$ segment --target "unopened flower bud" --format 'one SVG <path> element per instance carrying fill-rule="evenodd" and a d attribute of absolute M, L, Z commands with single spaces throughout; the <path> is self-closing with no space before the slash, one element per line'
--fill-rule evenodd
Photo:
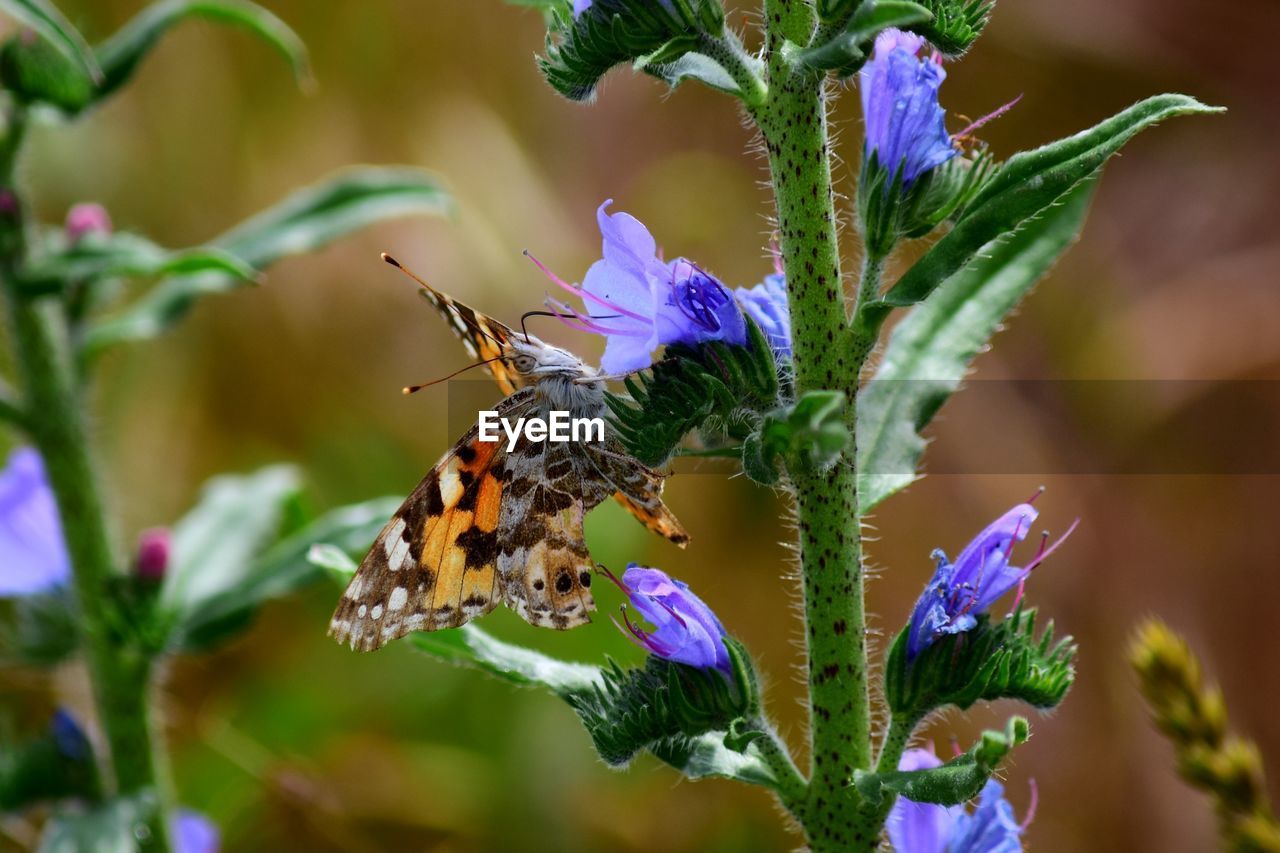
<path fill-rule="evenodd" d="M 80 203 L 73 206 L 69 211 L 66 218 L 65 229 L 68 240 L 72 243 L 76 243 L 85 237 L 92 234 L 110 235 L 112 231 L 112 221 L 106 209 L 97 203 Z"/>

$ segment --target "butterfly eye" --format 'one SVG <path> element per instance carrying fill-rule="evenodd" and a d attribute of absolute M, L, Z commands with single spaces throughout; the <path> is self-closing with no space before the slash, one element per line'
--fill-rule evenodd
<path fill-rule="evenodd" d="M 536 365 L 536 360 L 531 356 L 522 354 L 517 356 L 513 359 L 513 364 L 517 371 L 524 373 L 528 373 L 532 372 Z"/>

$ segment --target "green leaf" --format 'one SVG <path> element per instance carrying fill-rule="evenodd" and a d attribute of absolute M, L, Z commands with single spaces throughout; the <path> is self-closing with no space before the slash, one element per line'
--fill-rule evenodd
<path fill-rule="evenodd" d="M 405 167 L 358 167 L 344 170 L 315 185 L 297 191 L 282 202 L 208 243 L 207 247 L 233 256 L 241 263 L 260 270 L 282 258 L 311 251 L 353 231 L 392 218 L 413 215 L 441 215 L 452 211 L 452 202 L 433 174 Z M 201 295 L 225 292 L 243 284 L 243 279 L 225 273 L 205 272 L 168 278 L 120 313 L 94 324 L 85 338 L 83 355 L 90 358 L 116 343 L 154 338 L 178 321 Z"/>
<path fill-rule="evenodd" d="M 285 504 L 298 494 L 298 474 L 291 466 L 273 466 L 249 475 L 225 475 L 214 478 L 204 486 L 199 504 L 172 527 L 172 552 L 161 590 L 160 599 L 162 607 L 179 614 L 182 623 L 198 618 L 211 600 L 247 582 L 255 558 L 278 534 Z"/>
<path fill-rule="evenodd" d="M 95 96 L 99 100 L 108 97 L 127 82 L 143 59 L 163 36 L 176 24 L 189 19 L 201 19 L 245 28 L 266 41 L 287 60 L 300 84 L 307 85 L 312 80 L 307 50 L 298 35 L 269 10 L 245 0 L 162 0 L 147 7 L 95 50 L 104 76 Z"/>
<path fill-rule="evenodd" d="M 976 627 L 966 632 L 941 636 L 909 662 L 905 653 L 909 625 L 902 630 L 891 647 L 885 665 L 885 694 L 893 714 L 916 722 L 936 710 L 953 705 L 964 711 L 980 700 L 1016 699 L 1041 709 L 1051 708 L 1061 703 L 1073 682 L 1076 646 L 1070 635 L 1055 642 L 1052 622 L 1039 637 L 1035 636 L 1035 610 L 1018 610 L 996 623 L 987 615 L 980 616 Z"/>
<path fill-rule="evenodd" d="M 791 56 L 793 61 L 817 70 L 839 70 L 842 77 L 852 75 L 863 64 L 878 33 L 888 28 L 901 28 L 930 21 L 932 17 L 930 10 L 917 3 L 904 0 L 869 0 L 860 5 L 845 28 L 826 42 L 801 49 L 792 47 Z"/>
<path fill-rule="evenodd" d="M 93 54 L 84 38 L 75 27 L 71 25 L 55 5 L 47 0 L 0 0 L 0 11 L 6 13 L 20 24 L 33 30 L 57 49 L 92 83 L 100 80 L 102 75 Z"/>
<path fill-rule="evenodd" d="M 11 623 L 6 619 L 0 644 L 4 658 L 34 666 L 52 668 L 71 658 L 80 649 L 82 621 L 72 591 L 65 586 L 47 592 L 21 596 L 12 601 L 13 618 Z"/>
<path fill-rule="evenodd" d="M 865 802 L 872 806 L 880 805 L 885 796 L 904 796 L 915 802 L 945 805 L 958 805 L 976 797 L 1011 750 L 1026 742 L 1029 736 L 1029 725 L 1023 717 L 1011 717 L 1004 732 L 985 730 L 978 743 L 965 753 L 936 768 L 915 771 L 855 772 L 854 784 Z"/>
<path fill-rule="evenodd" d="M 1031 151 L 1016 154 L 1003 165 L 962 210 L 952 231 L 942 238 L 877 302 L 866 307 L 871 313 L 921 302 L 944 281 L 958 271 L 993 240 L 1011 232 L 1040 213 L 1080 183 L 1094 175 L 1112 155 L 1140 131 L 1172 116 L 1220 111 L 1184 95 L 1162 95 L 1142 101 L 1089 130 Z"/>
<path fill-rule="evenodd" d="M 564 8 L 550 10 L 552 20 L 545 52 L 537 61 L 549 83 L 565 97 L 580 101 L 590 99 L 601 78 L 616 65 L 640 61 L 642 65 L 660 66 L 676 62 L 697 44 L 703 33 L 717 38 L 724 30 L 723 10 L 717 0 L 674 0 L 670 3 L 654 3 L 643 0 L 595 0 L 591 7 L 574 20 Z"/>
<path fill-rule="evenodd" d="M 759 429 L 746 440 L 743 453 L 744 471 L 756 481 L 768 485 L 777 480 L 775 469 L 778 462 L 785 459 L 823 469 L 838 460 L 851 439 L 845 420 L 845 395 L 838 391 L 809 391 L 800 397 L 794 405 L 776 410 L 765 415 Z"/>
<path fill-rule="evenodd" d="M 1095 184 L 1089 180 L 1016 231 L 989 244 L 894 328 L 875 376 L 860 390 L 858 412 L 859 495 L 862 512 L 868 512 L 885 498 L 913 482 L 927 442 L 919 435 L 957 387 L 975 356 L 983 349 L 1004 319 L 1079 235 Z"/>
<path fill-rule="evenodd" d="M 62 245 L 33 259 L 21 272 L 23 287 L 41 292 L 57 291 L 71 282 L 90 282 L 107 278 L 132 278 L 172 275 L 216 274 L 242 281 L 254 279 L 255 269 L 225 250 L 200 247 L 177 251 L 165 249 L 140 236 L 124 232 L 115 232 L 108 236 L 98 235 L 88 236 L 75 243 Z"/>
<path fill-rule="evenodd" d="M 338 508 L 323 515 L 269 548 L 243 549 L 253 551 L 239 576 L 228 572 L 229 584 L 204 597 L 198 609 L 187 611 L 171 639 L 171 645 L 189 651 L 211 648 L 248 625 L 264 603 L 296 592 L 321 578 L 326 569 L 325 558 L 332 563 L 340 558 L 350 561 L 346 553 L 364 553 L 403 499 L 387 497 Z M 265 487 L 256 504 L 263 506 L 271 502 Z M 282 502 L 288 495 L 281 482 L 274 493 Z M 256 539 L 260 545 L 270 536 L 264 525 Z M 317 550 L 317 543 L 323 543 L 328 547 Z M 263 511 L 269 515 L 273 511 L 267 506 Z"/>

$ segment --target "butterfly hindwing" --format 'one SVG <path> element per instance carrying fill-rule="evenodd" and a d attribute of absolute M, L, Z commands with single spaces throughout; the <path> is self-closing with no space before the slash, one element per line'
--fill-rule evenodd
<path fill-rule="evenodd" d="M 583 516 L 613 492 L 611 485 L 587 474 L 585 458 L 569 443 L 532 443 L 522 440 L 511 453 L 504 474 L 507 482 L 499 529 L 500 550 L 498 564 L 504 602 L 532 624 L 564 630 L 585 623 L 596 606 L 589 590 L 594 567 L 583 534 Z"/>

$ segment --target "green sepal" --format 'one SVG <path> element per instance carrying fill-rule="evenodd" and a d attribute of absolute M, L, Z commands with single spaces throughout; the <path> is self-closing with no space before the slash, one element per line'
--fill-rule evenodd
<path fill-rule="evenodd" d="M 92 744 L 78 732 L 74 744 L 60 743 L 52 724 L 40 736 L 17 743 L 0 743 L 0 812 L 11 813 L 35 804 L 71 799 L 93 802 L 101 799 L 102 787 Z"/>
<path fill-rule="evenodd" d="M 850 442 L 851 435 L 845 421 L 846 397 L 841 391 L 809 391 L 802 395 L 793 405 L 775 410 L 765 415 L 759 428 L 744 441 L 743 470 L 754 480 L 766 485 L 776 482 L 778 464 L 785 461 L 824 470 L 837 461 Z"/>
<path fill-rule="evenodd" d="M 877 35 L 886 28 L 903 28 L 932 20 L 932 13 L 925 6 L 906 0 L 867 0 L 858 6 L 845 28 L 823 43 L 801 48 L 792 45 L 789 51 L 789 58 L 792 62 L 823 71 L 836 70 L 841 77 L 851 76 L 862 66 L 870 53 Z"/>
<path fill-rule="evenodd" d="M 1172 116 L 1220 111 L 1184 95 L 1163 95 L 1144 100 L 1084 132 L 1028 152 L 1017 153 L 998 169 L 954 218 L 956 226 L 911 267 L 879 301 L 863 308 L 870 311 L 913 305 L 927 298 L 941 283 L 959 270 L 991 241 L 1015 231 L 1068 193 L 1071 189 L 1095 174 L 1126 142 L 1142 130 Z"/>
<path fill-rule="evenodd" d="M 909 624 L 899 633 L 889 651 L 884 672 L 886 698 L 894 715 L 916 721 L 935 711 L 952 705 L 964 711 L 980 700 L 1017 699 L 1042 710 L 1057 706 L 1065 697 L 1074 679 L 1075 642 L 1069 635 L 1055 642 L 1052 621 L 1038 638 L 1035 634 L 1035 610 L 1019 610 L 994 623 L 989 615 L 978 616 L 976 627 L 968 631 L 940 636 L 909 662 L 906 653 Z"/>
<path fill-rule="evenodd" d="M 982 189 L 991 178 L 995 166 L 984 149 L 971 156 L 958 156 L 918 177 L 910 187 L 903 187 L 902 163 L 891 173 L 874 152 L 864 160 L 858 183 L 858 201 L 859 217 L 867 253 L 871 258 L 882 259 L 888 256 L 900 239 L 925 236 L 965 207 Z"/>
<path fill-rule="evenodd" d="M 944 55 L 953 58 L 960 56 L 970 48 L 980 35 L 986 24 L 995 5 L 994 0 L 919 0 L 920 4 L 932 13 L 931 20 L 911 25 L 909 29 L 925 38 Z"/>
<path fill-rule="evenodd" d="M 650 466 L 664 465 L 687 434 L 697 429 L 715 429 L 735 439 L 744 439 L 752 433 L 761 413 L 775 407 L 779 390 L 777 367 L 765 335 L 749 316 L 745 318 L 749 337 L 745 347 L 715 341 L 694 346 L 668 345 L 663 358 L 648 369 L 624 380 L 630 399 L 607 393 L 606 402 L 612 413 L 612 428 L 630 454 Z"/>
<path fill-rule="evenodd" d="M 1002 236 L 985 247 L 965 267 L 948 279 L 929 299 L 911 309 L 893 330 L 874 376 L 859 390 L 858 413 L 859 504 L 863 514 L 915 480 L 918 465 L 926 447 L 923 431 L 958 386 L 975 358 L 1026 294 L 1080 234 L 1096 182 L 1086 181 L 1014 233 Z"/>
<path fill-rule="evenodd" d="M 75 115 L 89 105 L 94 97 L 94 82 L 82 64 L 71 58 L 51 42 L 28 32 L 15 35 L 8 39 L 0 49 L 0 83 L 20 103 L 27 105 L 42 104 L 54 107 L 67 115 Z"/>
<path fill-rule="evenodd" d="M 592 690 L 567 697 L 589 733 L 600 757 L 613 767 L 628 764 L 637 753 L 655 746 L 673 748 L 683 739 L 695 738 L 710 732 L 724 732 L 733 728 L 737 733 L 734 742 L 744 747 L 741 723 L 734 729 L 734 721 L 755 719 L 759 713 L 758 683 L 748 656 L 736 639 L 724 638 L 733 667 L 731 678 L 718 670 L 697 668 L 650 656 L 644 667 L 625 670 L 612 661 L 601 671 L 602 679 Z"/>
<path fill-rule="evenodd" d="M 903 796 L 915 802 L 950 806 L 964 803 L 977 796 L 1010 752 L 1029 738 L 1029 725 L 1024 718 L 1015 716 L 1009 719 L 1003 732 L 988 730 L 983 732 L 978 742 L 966 752 L 935 768 L 910 771 L 893 770 L 880 772 L 855 771 L 853 784 L 866 804 L 873 807 L 880 805 L 885 797 Z"/>
<path fill-rule="evenodd" d="M 647 3 L 640 0 L 596 0 L 590 8 L 574 20 L 566 9 L 548 9 L 552 20 L 544 53 L 537 61 L 549 84 L 567 98 L 579 101 L 591 98 L 599 81 L 610 70 L 619 64 L 640 62 L 646 69 L 674 63 L 695 47 L 702 37 L 719 37 L 724 31 L 724 12 L 718 0 L 674 0 L 670 3 Z"/>

